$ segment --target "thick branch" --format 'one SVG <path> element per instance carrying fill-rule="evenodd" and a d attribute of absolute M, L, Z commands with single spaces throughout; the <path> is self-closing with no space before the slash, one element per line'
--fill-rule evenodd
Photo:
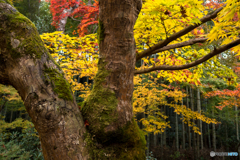
<path fill-rule="evenodd" d="M 151 53 L 154 54 L 168 50 L 173 49 L 184 47 L 190 45 L 192 45 L 198 43 L 205 43 L 203 42 L 207 41 L 208 38 L 198 38 L 194 39 L 191 39 L 191 40 L 178 43 L 166 46 L 156 50 Z"/>
<path fill-rule="evenodd" d="M 165 46 L 171 42 L 184 35 L 188 33 L 202 24 L 213 19 L 217 17 L 217 14 L 224 8 L 222 7 L 218 9 L 211 13 L 212 14 L 207 15 L 200 19 L 201 23 L 197 24 L 191 25 L 180 31 L 170 36 L 170 37 L 146 50 L 145 50 L 137 55 L 136 60 L 138 60 L 144 57 L 152 55 L 155 50 L 156 52 L 156 50 L 161 48 Z"/>
<path fill-rule="evenodd" d="M 143 70 L 135 71 L 134 75 L 139 74 L 146 73 L 157 70 L 180 70 L 190 68 L 197 65 L 202 63 L 206 61 L 214 56 L 219 54 L 227 50 L 240 44 L 240 39 L 238 39 L 226 45 L 222 46 L 217 49 L 214 49 L 213 51 L 199 59 L 193 62 L 187 64 L 181 65 L 177 65 L 173 66 L 165 65 L 158 66 Z"/>

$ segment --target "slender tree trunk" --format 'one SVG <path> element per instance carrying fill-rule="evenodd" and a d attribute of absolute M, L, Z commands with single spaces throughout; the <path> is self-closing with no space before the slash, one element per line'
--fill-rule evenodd
<path fill-rule="evenodd" d="M 201 101 L 200 90 L 201 89 L 197 88 L 197 108 L 199 113 L 201 114 Z M 201 149 L 203 149 L 203 138 L 202 125 L 202 121 L 200 120 L 198 120 L 200 131 L 201 132 L 200 139 Z"/>
<path fill-rule="evenodd" d="M 167 134 L 167 127 L 163 133 L 162 132 L 163 139 L 162 137 L 163 145 L 164 146 L 168 145 L 167 144 L 166 142 Z M 164 112 L 167 116 L 166 108 L 166 105 L 164 105 Z"/>
<path fill-rule="evenodd" d="M 91 6 L 92 4 L 92 0 L 88 0 L 88 6 Z"/>
<path fill-rule="evenodd" d="M 229 113 L 229 109 L 227 105 L 226 110 L 227 108 L 226 121 L 226 137 L 225 138 L 227 139 L 224 139 L 228 142 L 230 141 L 228 139 L 228 127 Z M 227 147 L 227 152 L 229 152 L 229 143 L 228 144 Z"/>
<path fill-rule="evenodd" d="M 200 141 L 200 136 L 197 132 L 196 136 L 197 138 L 197 143 L 196 147 L 197 151 L 197 158 L 199 158 L 200 153 L 199 155 L 200 151 L 199 153 Z M 200 124 L 198 119 L 197 122 L 197 126 L 200 127 Z"/>
<path fill-rule="evenodd" d="M 62 31 L 64 34 L 65 30 L 65 27 L 67 23 L 67 20 L 70 14 L 74 12 L 74 9 L 78 7 L 78 5 L 74 7 L 70 7 L 69 9 L 66 8 L 64 9 L 62 14 L 63 18 L 59 21 L 57 31 Z M 89 0 L 88 3 L 89 6 L 89 2 L 91 6 L 91 0 Z M 78 2 L 79 2 L 79 0 L 75 0 Z"/>
<path fill-rule="evenodd" d="M 203 149 L 203 144 L 204 146 L 203 141 L 203 125 L 201 119 L 200 121 L 200 125 L 201 137 L 200 135 L 201 141 L 201 149 Z M 202 107 L 201 103 L 201 101 L 200 97 L 201 99 L 201 95 L 199 98 L 200 100 L 199 99 L 200 103 L 200 114 L 201 112 L 201 105 Z M 200 95 L 200 90 L 199 93 Z"/>
<path fill-rule="evenodd" d="M 22 115 L 21 117 L 22 110 L 20 110 L 18 118 L 22 118 Z"/>
<path fill-rule="evenodd" d="M 239 129 L 238 124 L 238 112 L 237 114 L 238 110 L 237 105 L 235 105 L 235 113 L 236 111 L 235 117 L 236 131 L 236 136 L 239 144 L 239 130 L 238 127 Z M 240 148 L 238 145 L 238 153 L 240 153 Z M 240 160 L 240 154 L 238 154 L 238 159 Z M 235 97 L 235 99 L 236 99 L 236 98 Z"/>
<path fill-rule="evenodd" d="M 152 143 L 155 148 L 157 145 L 157 143 L 158 133 L 154 134 L 153 132 L 153 143 Z M 154 116 L 156 119 L 156 115 L 154 111 Z M 156 128 L 156 125 L 155 126 Z"/>
<path fill-rule="evenodd" d="M 207 128 L 208 136 L 208 143 L 210 149 L 211 147 L 211 142 L 210 129 L 209 124 L 207 124 Z M 206 110 L 207 112 L 207 99 L 205 99 Z"/>
<path fill-rule="evenodd" d="M 190 95 L 191 108 L 193 112 L 195 110 L 194 107 L 194 99 L 193 95 L 194 97 L 193 91 L 191 87 L 189 87 Z M 195 158 L 196 144 L 195 133 L 192 129 L 193 144 L 194 156 Z M 193 121 L 194 123 L 194 120 Z"/>
<path fill-rule="evenodd" d="M 13 110 L 12 108 L 11 110 L 11 114 L 10 119 L 10 124 L 12 122 Z"/>
<path fill-rule="evenodd" d="M 182 146 L 185 151 L 185 142 L 186 144 L 185 139 L 185 125 L 183 119 L 182 121 Z M 183 106 L 183 98 L 182 100 L 182 108 Z M 183 116 L 181 117 L 183 118 Z"/>
<path fill-rule="evenodd" d="M 2 112 L 4 108 L 7 101 L 6 99 L 5 101 L 5 96 L 6 94 L 4 92 L 3 96 L 3 100 L 2 98 L 3 103 L 0 108 L 0 112 L 2 115 Z"/>
<path fill-rule="evenodd" d="M 208 140 L 209 148 L 211 148 L 211 142 L 210 129 L 209 124 L 207 124 L 208 134 L 209 132 L 208 136 Z"/>
<path fill-rule="evenodd" d="M 6 106 L 7 102 L 5 105 L 5 110 L 4 108 L 5 113 L 4 111 L 4 116 L 3 121 L 5 121 L 7 112 L 7 104 Z"/>
<path fill-rule="evenodd" d="M 175 113 L 175 131 L 176 145 L 176 149 L 179 150 L 179 137 L 178 124 L 178 116 L 176 112 Z"/>
<path fill-rule="evenodd" d="M 188 141 L 189 147 L 191 150 L 191 127 L 188 126 Z M 189 97 L 188 99 L 189 95 L 188 90 L 188 86 L 186 86 L 186 91 L 187 95 L 186 100 L 186 107 L 189 108 L 190 108 L 189 103 Z"/>
<path fill-rule="evenodd" d="M 147 133 L 147 145 L 146 156 L 149 157 L 150 149 L 149 151 L 150 145 L 150 135 L 151 134 Z"/>
<path fill-rule="evenodd" d="M 163 156 L 163 151 L 165 147 L 163 144 L 163 139 L 164 137 L 162 132 L 160 136 L 161 141 L 160 145 L 161 149 L 160 158 L 161 160 Z"/>
<path fill-rule="evenodd" d="M 235 121 L 236 125 L 236 135 L 238 141 L 239 139 L 239 133 L 238 129 L 239 131 L 238 126 L 238 113 L 237 113 L 235 115 L 236 120 L 235 118 L 236 123 Z M 237 112 L 238 111 L 236 104 L 235 107 L 235 111 Z"/>
<path fill-rule="evenodd" d="M 215 152 L 216 150 L 216 136 L 215 125 L 213 122 L 212 126 L 212 130 L 213 144 L 213 148 Z M 214 117 L 214 111 L 215 109 L 213 105 L 212 112 L 212 117 Z"/>
<path fill-rule="evenodd" d="M 207 134 L 206 136 L 207 131 L 207 127 L 206 123 L 203 123 L 203 147 L 206 148 L 207 148 Z"/>

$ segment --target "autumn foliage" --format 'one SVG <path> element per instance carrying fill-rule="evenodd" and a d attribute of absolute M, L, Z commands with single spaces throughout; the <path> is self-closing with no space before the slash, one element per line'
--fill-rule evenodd
<path fill-rule="evenodd" d="M 76 34 L 76 31 L 81 37 L 83 36 L 90 33 L 88 29 L 89 26 L 96 24 L 98 24 L 99 4 L 99 2 L 95 0 L 94 4 L 89 6 L 81 0 L 80 1 L 76 0 L 51 0 L 50 10 L 51 10 L 53 16 L 53 20 L 52 25 L 54 25 L 57 29 L 59 23 L 63 18 L 68 17 L 72 18 L 72 19 L 80 22 L 77 29 L 73 34 Z"/>
<path fill-rule="evenodd" d="M 217 78 L 217 76 L 222 76 L 226 81 L 228 76 L 234 77 L 234 81 L 236 77 L 231 69 L 220 63 L 218 57 L 214 57 L 206 63 L 189 69 L 174 71 L 169 71 L 161 70 L 146 74 L 142 78 L 139 74 L 134 77 L 135 90 L 133 96 L 133 109 L 135 113 L 147 113 L 149 116 L 140 120 L 145 126 L 144 130 L 147 132 L 159 133 L 164 131 L 166 127 L 170 127 L 166 119 L 166 115 L 160 110 L 159 105 L 167 105 L 174 108 L 176 113 L 183 115 L 183 121 L 193 128 L 194 131 L 200 134 L 199 129 L 191 120 L 194 119 L 199 119 L 207 123 L 217 123 L 216 121 L 188 108 L 184 105 L 180 105 L 183 98 L 187 96 L 185 91 L 175 86 L 169 85 L 159 84 L 157 79 L 163 79 L 171 84 L 173 83 L 178 84 L 185 83 L 198 86 L 203 84 L 201 84 L 200 78 L 209 77 Z M 97 72 L 98 54 L 99 53 L 96 34 L 89 34 L 89 25 L 97 24 L 98 14 L 99 9 L 97 0 L 92 6 L 89 6 L 82 1 L 58 1 L 51 0 L 51 10 L 54 16 L 53 24 L 57 26 L 60 20 L 67 16 L 80 21 L 77 32 L 82 38 L 70 37 L 59 32 L 51 33 L 42 35 L 42 38 L 53 56 L 63 69 L 69 82 L 72 86 L 73 91 L 81 90 L 86 93 L 83 98 L 86 98 L 90 92 L 90 85 L 78 83 L 74 77 L 80 75 L 80 78 L 85 77 L 93 78 Z M 191 0 L 179 2 L 174 6 L 175 2 L 161 1 L 153 1 L 149 0 L 144 3 L 140 14 L 134 27 L 134 35 L 136 42 L 136 54 L 148 49 L 172 35 L 182 30 L 182 29 L 195 23 L 201 23 L 198 18 L 208 14 L 209 9 L 221 7 L 214 4 L 202 5 L 202 1 L 191 1 Z M 200 44 L 204 46 L 209 45 L 201 43 L 195 46 L 189 45 L 180 48 L 161 51 L 156 55 L 142 58 L 140 67 L 134 69 L 141 70 L 153 67 L 153 66 L 168 65 L 170 66 L 187 64 L 208 54 L 211 50 L 206 47 L 201 47 Z M 169 44 L 173 45 L 196 38 L 209 38 L 210 44 L 218 38 L 218 35 L 209 32 L 212 28 L 204 24 L 175 40 Z M 167 98 L 174 98 L 172 102 L 167 102 Z M 214 66 L 222 67 L 224 71 L 215 68 Z M 72 10 L 64 13 L 64 10 Z M 217 70 L 213 73 L 211 69 Z"/>

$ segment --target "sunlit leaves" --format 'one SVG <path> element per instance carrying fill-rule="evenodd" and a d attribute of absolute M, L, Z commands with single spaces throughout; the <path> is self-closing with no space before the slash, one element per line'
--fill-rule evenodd
<path fill-rule="evenodd" d="M 74 80 L 74 76 L 79 76 L 79 78 L 85 77 L 89 77 L 90 81 L 94 77 L 97 72 L 98 52 L 98 46 L 97 41 L 96 34 L 91 34 L 87 35 L 84 37 L 80 38 L 74 37 L 70 37 L 67 35 L 63 34 L 60 32 L 52 32 L 54 33 L 49 33 L 41 35 L 46 47 L 48 48 L 52 56 L 55 60 L 61 67 L 65 73 L 65 75 L 67 79 L 71 85 L 73 91 L 79 90 L 84 91 L 89 91 L 90 86 L 88 85 L 90 84 L 85 84 L 77 83 L 76 77 Z"/>
<path fill-rule="evenodd" d="M 133 96 L 133 109 L 135 114 L 142 113 L 148 116 L 140 120 L 144 126 L 144 130 L 147 132 L 159 133 L 164 132 L 167 127 L 171 128 L 170 127 L 169 122 L 165 119 L 169 118 L 162 112 L 161 108 L 164 106 L 173 107 L 176 113 L 183 116 L 182 120 L 192 128 L 196 133 L 200 134 L 198 126 L 190 120 L 194 120 L 198 119 L 204 122 L 209 123 L 217 123 L 216 119 L 211 119 L 196 111 L 192 111 L 189 107 L 188 109 L 185 105 L 180 105 L 183 98 L 187 96 L 183 89 L 178 88 L 180 87 L 175 86 L 162 84 L 158 84 L 156 78 L 149 73 L 146 78 L 141 78 L 139 75 L 134 77 L 135 88 Z M 166 99 L 172 99 L 171 103 Z"/>
<path fill-rule="evenodd" d="M 226 6 L 219 14 L 218 17 L 214 22 L 214 26 L 209 35 L 209 40 L 212 41 L 222 39 L 222 45 L 232 42 L 234 40 L 239 39 L 239 34 L 240 20 L 239 22 L 240 14 L 240 2 L 236 0 L 228 0 L 225 2 Z M 233 51 L 238 53 L 239 56 L 240 50 L 240 45 L 237 46 L 231 49 Z"/>

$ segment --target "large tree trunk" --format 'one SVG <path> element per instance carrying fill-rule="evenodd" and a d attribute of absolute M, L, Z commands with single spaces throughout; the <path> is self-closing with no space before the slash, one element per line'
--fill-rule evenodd
<path fill-rule="evenodd" d="M 134 120 L 132 107 L 133 81 L 136 55 L 135 52 L 135 43 L 133 35 L 133 28 L 136 20 L 141 8 L 141 0 L 101 0 L 99 6 L 100 6 L 99 17 L 99 24 L 98 37 L 100 50 L 98 66 L 98 71 L 94 80 L 93 88 L 90 95 L 83 104 L 82 108 L 84 120 L 89 122 L 89 126 L 88 130 L 92 134 L 99 145 L 95 148 L 96 152 L 94 154 L 99 159 L 104 159 L 102 152 L 104 146 L 105 148 L 104 152 L 112 157 L 124 159 L 145 159 L 145 140 L 143 135 L 138 128 L 137 124 Z"/>
<path fill-rule="evenodd" d="M 52 159 L 88 159 L 89 155 L 85 146 L 84 137 L 85 129 L 83 119 L 75 101 L 69 84 L 65 79 L 61 68 L 57 66 L 42 42 L 34 25 L 27 18 L 23 16 L 13 7 L 3 1 L 0 1 L 0 66 L 0 83 L 14 86 L 18 91 L 31 118 L 33 123 L 39 134 L 40 139 L 45 160 Z"/>
<path fill-rule="evenodd" d="M 43 44 L 34 26 L 28 19 L 24 17 L 11 6 L 4 1 L 0 1 L 0 83 L 14 86 L 18 91 L 31 118 L 39 134 L 45 160 L 52 159 L 106 159 L 145 159 L 145 154 L 146 142 L 144 137 L 133 118 L 132 104 L 133 84 L 133 80 L 135 65 L 135 46 L 133 34 L 133 27 L 141 8 L 141 0 L 131 0 L 126 1 L 120 0 L 105 0 L 100 2 L 99 39 L 100 53 L 98 67 L 98 72 L 94 80 L 94 85 L 91 94 L 83 104 L 81 113 L 76 103 L 72 92 L 68 83 L 65 79 L 64 74 L 61 69 L 54 61 Z M 84 121 L 90 123 L 86 130 L 84 125 Z"/>

